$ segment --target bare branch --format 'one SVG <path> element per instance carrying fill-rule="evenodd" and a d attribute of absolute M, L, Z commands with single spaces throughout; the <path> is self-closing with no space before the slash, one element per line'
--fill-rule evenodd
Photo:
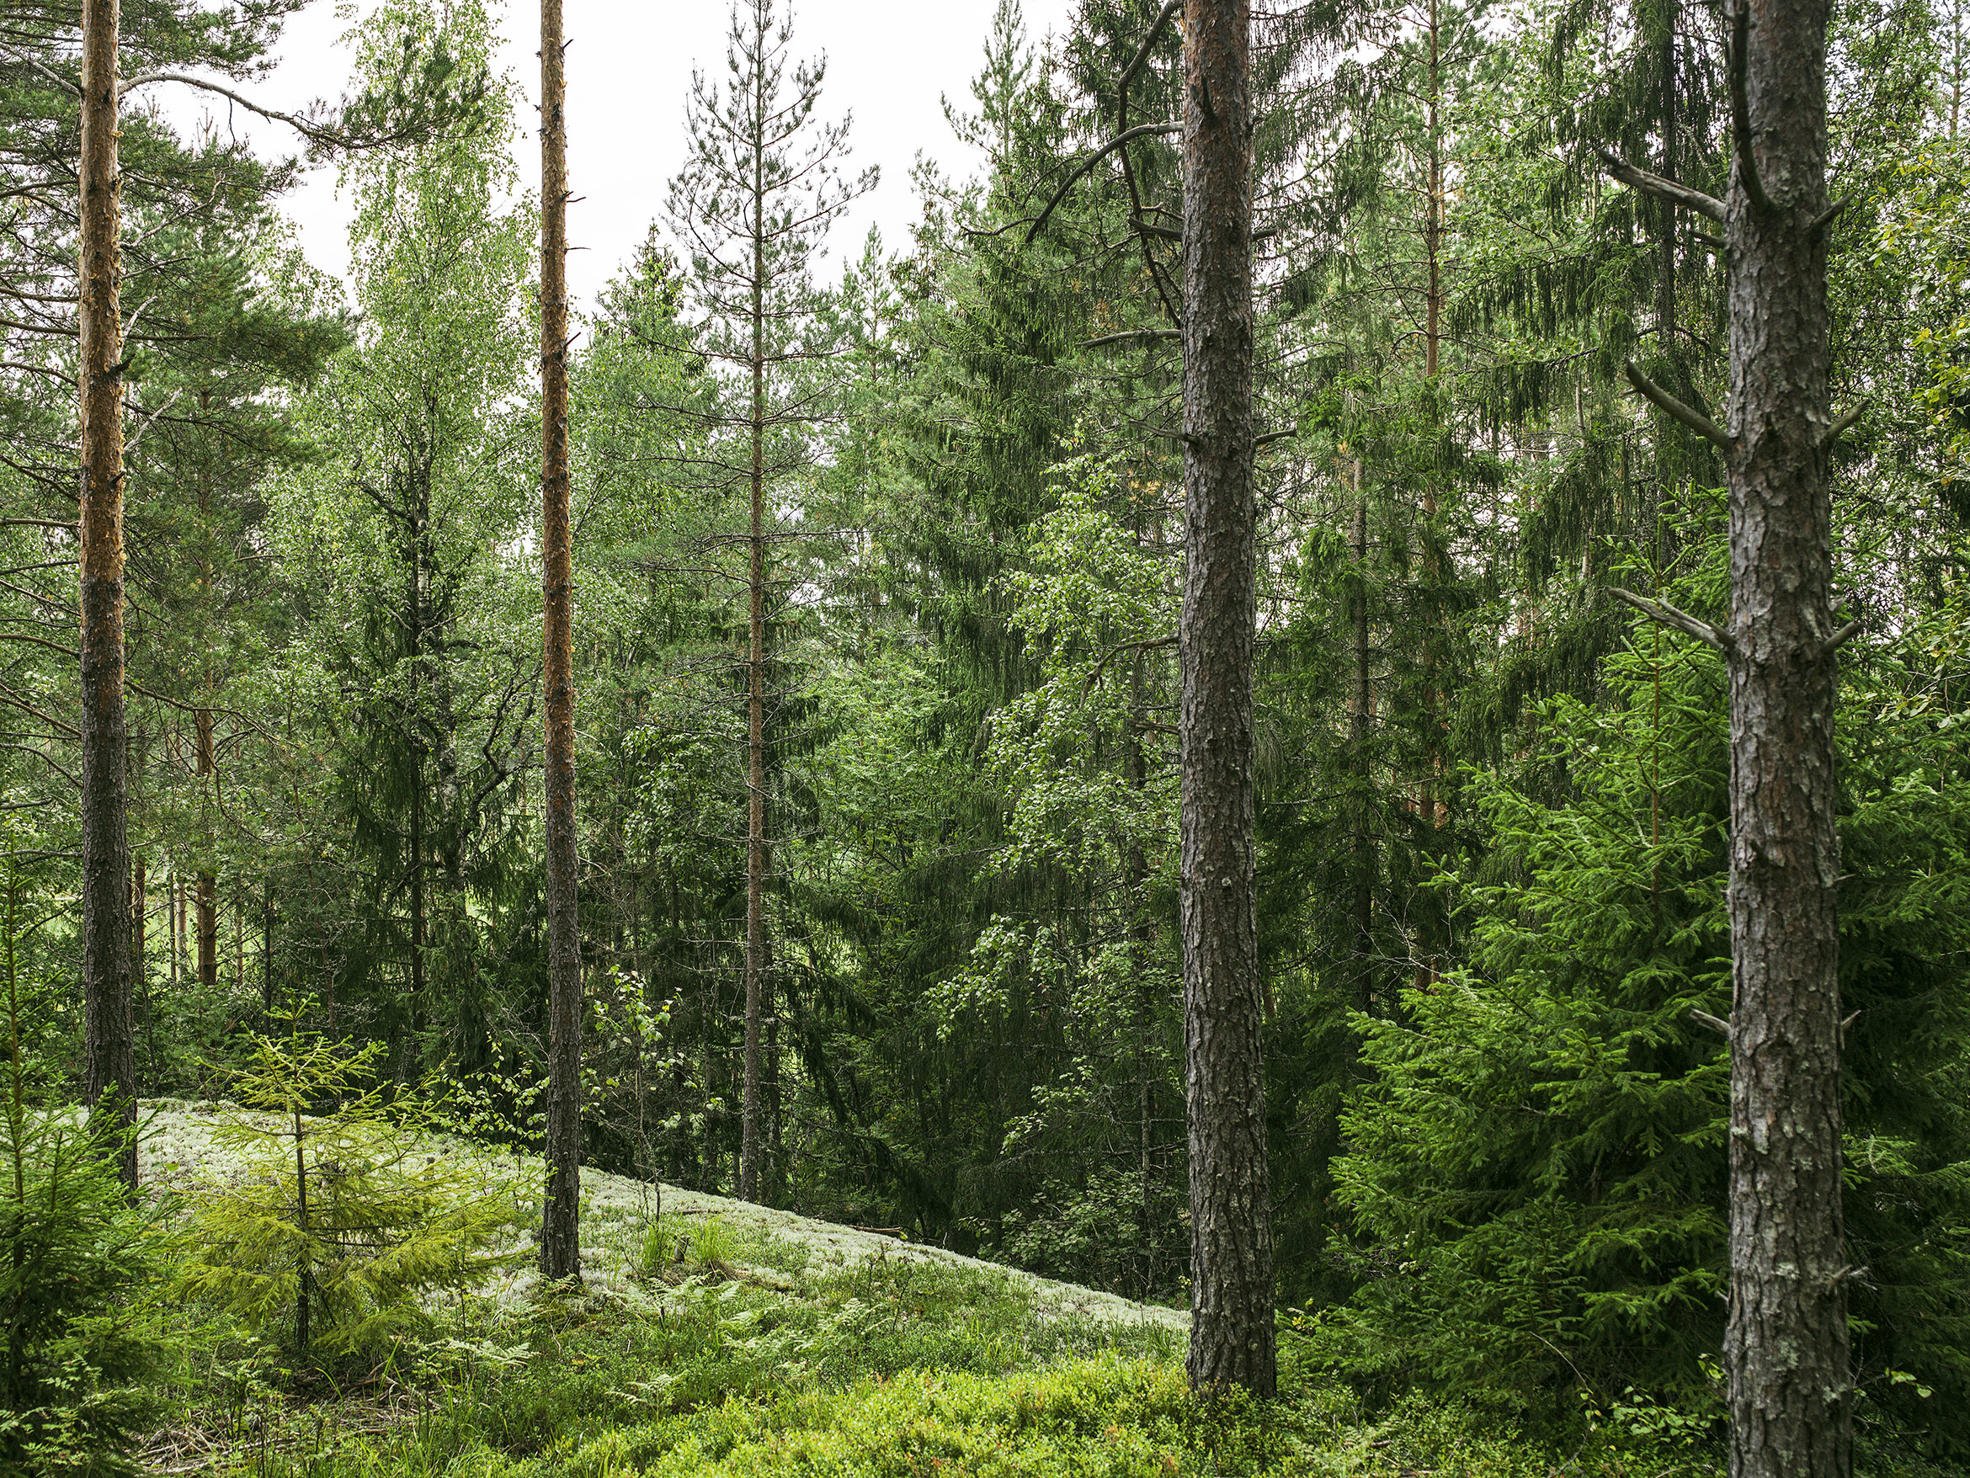
<path fill-rule="evenodd" d="M 1760 211 L 1770 211 L 1772 203 L 1766 192 L 1756 164 L 1750 120 L 1747 81 L 1750 8 L 1747 0 L 1736 0 L 1732 21 L 1732 37 L 1727 64 L 1731 104 L 1734 145 L 1739 175 L 1750 201 Z"/>
<path fill-rule="evenodd" d="M 1864 398 L 1834 420 L 1821 435 L 1820 443 L 1823 448 L 1830 448 L 1834 445 L 1861 420 L 1871 405 L 1871 397 Z"/>
<path fill-rule="evenodd" d="M 1168 136 L 1181 132 L 1181 123 L 1140 124 L 1123 131 L 1091 153 L 1061 184 L 1028 229 L 1026 240 L 1029 245 L 1076 183 L 1086 176 L 1102 159 L 1140 138 L 1155 136 Z"/>
<path fill-rule="evenodd" d="M 1727 651 L 1729 644 L 1725 633 L 1718 628 L 1668 603 L 1645 597 L 1621 587 L 1610 587 L 1610 592 L 1617 598 L 1660 624 L 1693 636 L 1720 651 Z"/>
<path fill-rule="evenodd" d="M 1081 348 L 1093 348 L 1128 342 L 1155 341 L 1175 341 L 1181 339 L 1181 331 L 1173 328 L 1140 328 L 1105 334 L 1083 341 Z"/>
<path fill-rule="evenodd" d="M 1626 366 L 1626 374 L 1632 386 L 1657 409 L 1722 449 L 1729 450 L 1733 444 L 1731 436 L 1707 416 L 1666 391 L 1650 379 L 1631 361 Z"/>
<path fill-rule="evenodd" d="M 1851 205 L 1854 198 L 1850 195 L 1844 195 L 1834 201 L 1814 218 L 1809 226 L 1809 230 L 1816 234 L 1826 231 Z"/>
<path fill-rule="evenodd" d="M 1163 31 L 1182 8 L 1183 0 L 1166 0 L 1166 3 L 1151 24 L 1141 44 L 1119 76 L 1117 88 L 1118 94 L 1125 96 L 1135 79 L 1147 62 L 1155 44 Z"/>
<path fill-rule="evenodd" d="M 1725 218 L 1725 207 L 1723 202 L 1707 194 L 1631 164 L 1611 151 L 1602 149 L 1600 156 L 1608 173 L 1631 187 L 1677 203 L 1721 223 Z"/>

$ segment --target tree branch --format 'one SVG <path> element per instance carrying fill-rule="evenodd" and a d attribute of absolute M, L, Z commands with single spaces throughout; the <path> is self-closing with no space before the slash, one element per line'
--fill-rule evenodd
<path fill-rule="evenodd" d="M 1816 234 L 1827 230 L 1851 205 L 1854 198 L 1850 195 L 1843 195 L 1818 214 L 1810 224 L 1809 229 Z"/>
<path fill-rule="evenodd" d="M 1871 397 L 1863 399 L 1834 420 L 1820 436 L 1821 448 L 1831 448 L 1862 419 L 1871 404 Z"/>
<path fill-rule="evenodd" d="M 1634 389 L 1659 410 L 1727 452 L 1733 445 L 1731 436 L 1707 416 L 1660 387 L 1630 361 L 1625 367 L 1627 377 Z"/>
<path fill-rule="evenodd" d="M 1721 223 L 1725 220 L 1725 207 L 1722 201 L 1710 195 L 1631 164 L 1610 150 L 1601 149 L 1600 156 L 1608 173 L 1631 187 L 1677 203 Z"/>
<path fill-rule="evenodd" d="M 1063 182 L 1043 208 L 1028 229 L 1026 241 L 1029 245 L 1076 183 L 1083 178 L 1104 158 L 1139 138 L 1154 136 L 1167 136 L 1181 132 L 1181 123 L 1140 124 L 1123 131 L 1090 154 Z"/>
<path fill-rule="evenodd" d="M 1124 342 L 1159 341 L 1173 341 L 1181 338 L 1181 331 L 1173 328 L 1142 328 L 1116 332 L 1098 336 L 1082 342 L 1081 348 L 1096 348 Z"/>
<path fill-rule="evenodd" d="M 1752 204 L 1761 211 L 1769 211 L 1772 203 L 1766 192 L 1756 164 L 1750 120 L 1747 80 L 1748 60 L 1748 37 L 1750 14 L 1748 0 L 1736 0 L 1732 21 L 1732 39 L 1727 62 L 1735 151 L 1740 179 Z"/>
<path fill-rule="evenodd" d="M 246 96 L 211 79 L 176 71 L 153 71 L 130 76 L 123 82 L 120 91 L 126 93 L 136 88 L 154 83 L 171 82 L 214 93 L 259 116 L 287 125 L 318 145 L 330 146 L 348 143 L 348 138 L 302 115 L 277 110 L 255 102 Z"/>
<path fill-rule="evenodd" d="M 1729 640 L 1722 630 L 1668 603 L 1648 598 L 1621 587 L 1609 587 L 1615 597 L 1661 624 L 1695 637 L 1720 651 L 1729 651 Z"/>

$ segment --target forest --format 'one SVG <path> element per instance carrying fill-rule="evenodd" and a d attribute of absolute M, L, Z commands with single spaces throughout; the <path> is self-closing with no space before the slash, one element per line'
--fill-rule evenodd
<path fill-rule="evenodd" d="M 642 244 L 591 297 L 569 289 L 570 202 L 617 192 L 569 130 L 568 47 L 609 48 L 632 0 L 7 0 L 0 39 L 0 1474 L 448 1475 L 1469 1475 L 1473 1478 L 1936 1478 L 1970 1469 L 1970 14 L 1963 0 L 1074 0 L 1051 30 L 1002 0 L 909 179 L 909 232 L 852 234 L 879 175 L 790 0 L 739 0 L 688 90 L 643 98 L 644 128 L 684 142 Z M 306 107 L 270 100 L 284 30 L 312 7 L 346 31 Z M 347 279 L 312 263 L 290 205 L 326 169 L 349 213 Z"/>

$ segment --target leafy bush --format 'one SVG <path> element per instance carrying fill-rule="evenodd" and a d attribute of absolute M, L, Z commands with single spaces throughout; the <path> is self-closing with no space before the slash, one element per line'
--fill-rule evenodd
<path fill-rule="evenodd" d="M 493 1155 L 431 1137 L 428 1125 L 408 1103 L 387 1104 L 372 1075 L 380 1048 L 357 1051 L 298 1031 L 285 1038 L 258 1038 L 235 1086 L 241 1109 L 224 1117 L 214 1137 L 238 1169 L 198 1187 L 192 1200 L 196 1247 L 183 1276 L 189 1292 L 212 1298 L 255 1333 L 277 1338 L 302 1361 L 380 1351 L 396 1336 L 426 1321 L 425 1296 L 468 1288 L 521 1256 L 513 1244 L 527 1204 L 512 1176 Z"/>

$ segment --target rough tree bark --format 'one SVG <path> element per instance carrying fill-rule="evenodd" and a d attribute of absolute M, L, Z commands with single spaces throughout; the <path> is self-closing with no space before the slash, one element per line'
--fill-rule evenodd
<path fill-rule="evenodd" d="M 1275 1388 L 1274 1283 L 1262 1059 L 1263 997 L 1256 928 L 1253 665 L 1256 636 L 1252 266 L 1252 165 L 1249 84 L 1250 0 L 1187 0 L 1184 7 L 1183 228 L 1184 467 L 1188 545 L 1181 627 L 1181 791 L 1182 917 L 1192 1232 L 1192 1327 L 1187 1370 L 1199 1390 L 1238 1386 L 1267 1397 Z"/>
<path fill-rule="evenodd" d="M 82 785 L 82 909 L 86 1055 L 84 1095 L 105 1127 L 124 1133 L 118 1170 L 128 1188 L 137 1185 L 136 1114 L 126 791 L 128 736 L 124 697 L 122 331 L 120 316 L 119 0 L 85 0 L 82 9 L 82 68 L 80 188 L 80 642 Z"/>
<path fill-rule="evenodd" d="M 1838 854 L 1833 733 L 1837 644 L 1831 603 L 1829 337 L 1827 286 L 1826 63 L 1830 0 L 1738 0 L 1732 73 L 1738 141 L 1727 206 L 1733 436 L 1728 450 L 1732 596 L 1728 633 L 1732 766 L 1730 908 L 1734 950 L 1731 1137 L 1731 1298 L 1726 1337 L 1733 1473 L 1739 1478 L 1831 1478 L 1851 1471 L 1850 1398 L 1842 1212 L 1840 1022 L 1835 900 Z"/>
<path fill-rule="evenodd" d="M 561 1282 L 580 1278 L 579 1203 L 581 1064 L 581 980 L 576 888 L 574 709 L 567 348 L 569 340 L 566 271 L 567 178 L 562 0 L 542 0 L 540 50 L 542 73 L 542 361 L 543 469 L 542 474 L 543 668 L 545 692 L 545 800 L 550 1026 L 547 1144 L 548 1179 L 540 1246 L 542 1278 Z"/>
<path fill-rule="evenodd" d="M 1656 203 L 1658 214 L 1656 319 L 1659 350 L 1667 358 L 1679 354 L 1677 311 L 1676 205 L 1672 200 L 1659 198 Z M 1677 35 L 1678 14 L 1675 5 L 1669 5 L 1664 19 L 1659 45 L 1659 96 L 1662 173 L 1665 178 L 1675 179 L 1678 166 L 1679 107 L 1677 83 L 1678 54 Z"/>
<path fill-rule="evenodd" d="M 1725 201 L 1608 158 L 1616 177 L 1724 222 L 1729 260 L 1730 430 L 1723 430 L 1630 367 L 1630 380 L 1651 404 L 1721 447 L 1728 470 L 1732 610 L 1723 632 L 1659 602 L 1621 593 L 1656 619 L 1723 648 L 1729 673 L 1731 746 L 1731 853 L 1728 898 L 1733 950 L 1730 1143 L 1730 1304 L 1725 1336 L 1733 1478 L 1846 1478 L 1853 1466 L 1842 1195 L 1840 1019 L 1836 915 L 1838 848 L 1834 737 L 1837 648 L 1854 626 L 1834 627 L 1829 452 L 1852 418 L 1832 414 L 1826 230 L 1839 211 L 1827 203 L 1826 71 L 1831 0 L 1736 0 L 1729 10 L 1733 163 Z"/>

